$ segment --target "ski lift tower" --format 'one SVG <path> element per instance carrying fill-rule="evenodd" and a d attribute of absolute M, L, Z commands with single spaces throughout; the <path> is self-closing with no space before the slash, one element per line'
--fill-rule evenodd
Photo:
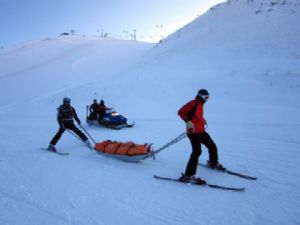
<path fill-rule="evenodd" d="M 136 30 L 134 28 L 133 33 L 133 40 L 136 41 Z"/>

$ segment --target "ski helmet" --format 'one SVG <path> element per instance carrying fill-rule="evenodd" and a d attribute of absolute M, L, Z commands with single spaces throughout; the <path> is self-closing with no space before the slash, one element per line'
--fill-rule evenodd
<path fill-rule="evenodd" d="M 209 92 L 205 89 L 201 89 L 198 91 L 198 95 L 209 95 Z"/>
<path fill-rule="evenodd" d="M 200 89 L 197 94 L 197 96 L 198 96 L 204 100 L 207 100 L 209 97 L 209 92 L 205 89 Z"/>
<path fill-rule="evenodd" d="M 72 100 L 68 97 L 64 97 L 66 98 L 63 98 L 63 103 L 70 103 L 71 101 Z"/>

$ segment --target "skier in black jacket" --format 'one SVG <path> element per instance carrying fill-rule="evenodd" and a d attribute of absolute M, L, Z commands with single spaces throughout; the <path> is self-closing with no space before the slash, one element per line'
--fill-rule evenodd
<path fill-rule="evenodd" d="M 55 144 L 56 146 L 56 144 L 59 140 L 66 129 L 69 129 L 78 135 L 83 142 L 91 149 L 92 149 L 92 147 L 88 139 L 85 134 L 80 131 L 75 125 L 73 119 L 75 119 L 79 126 L 81 123 L 74 108 L 70 105 L 71 99 L 69 98 L 64 98 L 63 101 L 63 105 L 61 105 L 58 109 L 58 113 L 57 118 L 59 125 L 60 126 L 58 131 L 52 139 L 48 148 L 49 151 L 53 151 L 56 152 Z"/>

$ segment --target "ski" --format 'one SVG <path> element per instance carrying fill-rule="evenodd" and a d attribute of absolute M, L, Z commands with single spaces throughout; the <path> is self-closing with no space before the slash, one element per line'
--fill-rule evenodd
<path fill-rule="evenodd" d="M 180 183 L 196 185 L 202 186 L 206 186 L 212 188 L 220 189 L 224 190 L 239 191 L 244 191 L 245 189 L 244 187 L 240 188 L 230 187 L 218 185 L 212 184 L 207 184 L 209 183 L 204 184 L 200 184 L 196 182 L 190 181 L 186 182 L 182 182 L 178 179 L 166 177 L 158 176 L 159 175 L 154 175 L 154 178 L 158 179 L 163 180 L 171 181 Z"/>
<path fill-rule="evenodd" d="M 225 168 L 223 169 L 216 169 L 212 168 L 205 164 L 199 163 L 197 164 L 199 165 L 206 168 L 214 170 L 221 172 L 222 172 L 232 175 L 242 178 L 249 180 L 257 180 L 257 177 L 247 175 L 235 172 L 232 171 Z"/>
<path fill-rule="evenodd" d="M 69 155 L 71 153 L 65 152 L 61 152 L 55 151 L 57 152 L 49 151 L 48 149 L 44 148 L 39 148 L 42 150 L 53 153 L 60 155 L 65 156 Z"/>

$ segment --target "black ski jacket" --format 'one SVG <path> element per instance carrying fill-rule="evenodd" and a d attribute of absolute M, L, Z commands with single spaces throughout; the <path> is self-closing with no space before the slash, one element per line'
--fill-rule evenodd
<path fill-rule="evenodd" d="M 73 120 L 74 118 L 79 125 L 81 123 L 74 108 L 71 106 L 69 106 L 61 105 L 58 109 L 57 119 L 59 124 L 68 123 L 73 123 Z"/>
<path fill-rule="evenodd" d="M 90 105 L 89 110 L 91 112 L 96 112 L 94 113 L 99 112 L 99 104 L 98 103 L 94 103 Z"/>

